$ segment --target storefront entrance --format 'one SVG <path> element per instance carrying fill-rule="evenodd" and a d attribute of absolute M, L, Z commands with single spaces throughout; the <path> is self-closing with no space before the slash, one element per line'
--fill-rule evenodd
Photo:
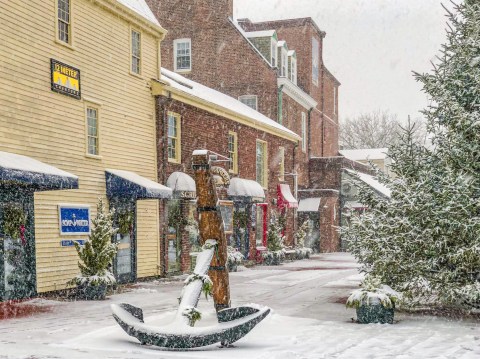
<path fill-rule="evenodd" d="M 34 228 L 34 206 L 33 191 L 24 188 L 20 185 L 16 186 L 0 185 L 0 301 L 30 297 L 36 294 L 36 278 Z"/>
<path fill-rule="evenodd" d="M 114 221 L 114 226 L 119 229 L 116 235 L 116 240 L 118 248 L 117 254 L 114 263 L 114 273 L 119 283 L 128 283 L 136 280 L 136 249 L 135 242 L 136 232 L 136 207 L 134 202 L 130 201 L 121 203 L 117 199 L 113 205 L 116 210 Z"/>
<path fill-rule="evenodd" d="M 309 224 L 309 228 L 310 230 L 305 238 L 304 243 L 305 247 L 311 248 L 317 254 L 320 250 L 320 216 L 319 212 L 298 212 L 298 226 L 301 226 L 306 220 Z"/>

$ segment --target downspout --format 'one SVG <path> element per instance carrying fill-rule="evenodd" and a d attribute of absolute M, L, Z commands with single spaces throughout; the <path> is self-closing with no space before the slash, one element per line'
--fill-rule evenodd
<path fill-rule="evenodd" d="M 324 112 L 325 97 L 324 84 L 324 67 L 322 63 L 322 68 L 321 89 L 321 117 L 322 121 L 321 132 L 321 157 L 324 157 L 324 152 L 325 132 L 325 126 L 324 121 L 325 123 Z"/>
<path fill-rule="evenodd" d="M 278 99 L 277 118 L 277 122 L 282 125 L 283 125 L 283 89 L 284 85 L 279 86 L 277 91 Z"/>
<path fill-rule="evenodd" d="M 166 182 L 166 168 L 168 164 L 167 150 L 166 147 L 167 142 L 166 140 L 168 121 L 167 114 L 168 116 L 168 107 L 171 101 L 172 101 L 171 92 L 168 92 L 168 97 L 156 96 L 157 131 L 156 141 L 157 151 L 157 169 L 159 182 L 163 184 Z M 159 230 L 160 242 L 160 261 L 159 268 L 161 276 L 165 276 L 167 272 L 166 264 L 168 259 L 167 257 L 168 253 L 166 247 L 167 232 L 168 230 L 167 226 L 166 199 L 160 201 L 160 208 L 159 218 L 160 226 Z"/>

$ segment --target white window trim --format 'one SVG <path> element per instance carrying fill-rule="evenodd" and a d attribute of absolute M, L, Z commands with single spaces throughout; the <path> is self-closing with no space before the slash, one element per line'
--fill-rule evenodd
<path fill-rule="evenodd" d="M 135 76 L 140 77 L 142 76 L 143 66 L 143 54 L 142 41 L 143 35 L 141 31 L 137 28 L 130 26 L 130 37 L 129 35 L 130 41 L 130 50 L 129 57 L 130 55 L 129 61 L 130 67 L 129 72 L 130 74 Z M 132 32 L 134 31 L 140 34 L 140 41 L 139 45 L 140 49 L 140 53 L 139 60 L 140 60 L 139 67 L 139 73 L 134 72 L 132 69 L 133 61 L 132 62 L 133 54 L 133 41 Z"/>
<path fill-rule="evenodd" d="M 282 77 L 288 78 L 288 72 L 289 74 L 288 67 L 288 54 L 287 50 L 283 47 L 281 49 L 281 63 L 280 72 Z"/>
<path fill-rule="evenodd" d="M 192 70 L 192 49 L 191 38 L 180 38 L 182 39 L 177 39 L 173 41 L 174 53 L 173 52 L 174 58 L 174 71 L 177 72 L 182 73 L 191 72 Z M 190 48 L 190 67 L 187 69 L 178 69 L 177 66 L 177 47 L 179 43 L 188 43 Z"/>
<path fill-rule="evenodd" d="M 302 134 L 302 152 L 306 153 L 307 147 L 307 131 L 306 116 L 305 112 L 302 112 L 301 117 L 301 124 L 302 130 L 301 128 Z"/>
<path fill-rule="evenodd" d="M 182 142 L 181 135 L 181 115 L 178 113 L 168 111 L 167 116 L 171 116 L 175 117 L 177 121 L 176 124 L 177 136 L 175 137 L 177 140 L 177 145 L 175 149 L 175 158 L 172 158 L 168 157 L 168 123 L 169 121 L 167 117 L 167 135 L 166 133 L 167 140 L 166 144 L 167 148 L 167 154 L 168 162 L 173 163 L 180 164 L 181 162 L 181 140 Z"/>
<path fill-rule="evenodd" d="M 271 39 L 270 53 L 271 51 L 270 62 L 273 67 L 278 67 L 278 53 L 277 46 L 278 42 L 273 36 Z M 272 61 L 273 57 L 275 60 L 275 65 Z"/>
<path fill-rule="evenodd" d="M 101 146 L 102 142 L 101 137 L 101 109 L 102 103 L 92 99 L 87 99 L 89 100 L 84 100 L 85 132 L 85 156 L 89 158 L 98 159 L 102 159 L 102 150 Z M 91 108 L 97 110 L 97 131 L 98 145 L 97 149 L 99 154 L 90 154 L 89 151 L 88 140 L 89 136 L 88 131 L 88 109 Z"/>
<path fill-rule="evenodd" d="M 246 100 L 253 99 L 255 100 L 255 110 L 259 111 L 258 110 L 258 99 L 257 95 L 243 95 L 238 97 L 238 100 L 243 103 L 242 100 Z M 246 105 L 245 102 L 244 104 Z"/>
<path fill-rule="evenodd" d="M 279 164 L 279 175 L 278 180 L 282 182 L 285 181 L 285 147 L 281 146 L 279 148 L 280 159 Z"/>
<path fill-rule="evenodd" d="M 238 174 L 238 138 L 237 133 L 233 131 L 229 131 L 228 133 L 229 137 L 232 136 L 233 136 L 234 140 L 234 151 L 232 152 L 233 154 L 233 164 L 232 162 L 233 168 L 228 170 L 230 171 L 229 172 L 233 174 Z M 228 149 L 229 151 L 230 154 L 230 149 Z"/>
<path fill-rule="evenodd" d="M 291 65 L 290 74 L 290 79 L 296 86 L 297 84 L 297 61 L 295 57 L 294 56 L 290 56 L 291 60 L 290 61 Z"/>
<path fill-rule="evenodd" d="M 58 13 L 58 0 L 55 0 L 54 3 L 55 9 L 54 7 L 55 27 L 55 43 L 59 44 L 68 48 L 75 50 L 73 32 L 74 34 L 74 0 L 70 0 L 70 16 L 69 31 L 70 29 L 69 37 L 69 41 L 68 43 L 61 40 L 60 41 L 59 35 L 59 31 L 58 20 L 59 22 Z"/>

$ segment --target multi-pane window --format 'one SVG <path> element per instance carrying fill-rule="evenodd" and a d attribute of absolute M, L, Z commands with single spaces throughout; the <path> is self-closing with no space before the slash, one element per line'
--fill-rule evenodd
<path fill-rule="evenodd" d="M 333 112 L 335 116 L 337 112 L 337 88 L 338 87 L 334 86 L 333 93 Z"/>
<path fill-rule="evenodd" d="M 180 162 L 180 153 L 181 155 L 180 146 L 181 146 L 180 141 L 181 140 L 180 133 L 180 115 L 172 113 L 168 113 L 168 160 L 172 162 Z"/>
<path fill-rule="evenodd" d="M 71 42 L 71 7 L 70 0 L 58 0 L 57 5 L 57 11 L 58 33 L 58 40 L 59 40 L 68 44 Z"/>
<path fill-rule="evenodd" d="M 301 128 L 302 146 L 302 151 L 305 152 L 306 152 L 307 148 L 307 132 L 306 115 L 303 111 L 302 113 L 301 122 Z"/>
<path fill-rule="evenodd" d="M 191 58 L 191 39 L 178 39 L 174 41 L 174 63 L 175 71 L 190 71 L 192 63 Z"/>
<path fill-rule="evenodd" d="M 228 153 L 230 162 L 229 163 L 229 172 L 233 173 L 234 174 L 238 173 L 238 154 L 237 137 L 237 133 L 233 132 L 229 132 L 228 137 Z"/>
<path fill-rule="evenodd" d="M 141 70 L 141 33 L 137 31 L 132 29 L 131 32 L 131 71 L 136 74 L 140 74 Z"/>
<path fill-rule="evenodd" d="M 288 63 L 288 58 L 286 49 L 282 47 L 281 52 L 281 76 L 284 77 L 288 77 L 288 73 L 287 69 Z"/>
<path fill-rule="evenodd" d="M 297 84 L 297 61 L 295 57 L 294 56 L 290 56 L 290 71 L 289 73 L 291 82 L 295 84 Z"/>
<path fill-rule="evenodd" d="M 87 153 L 91 155 L 99 155 L 99 141 L 98 118 L 98 109 L 91 107 L 87 107 L 86 111 L 87 121 Z"/>
<path fill-rule="evenodd" d="M 239 101 L 255 110 L 257 110 L 257 96 L 255 95 L 245 95 L 239 97 Z"/>
<path fill-rule="evenodd" d="M 256 181 L 264 188 L 266 188 L 268 183 L 267 162 L 267 143 L 261 140 L 257 140 L 256 145 Z"/>
<path fill-rule="evenodd" d="M 283 147 L 279 147 L 279 181 L 284 181 L 285 173 L 285 148 Z"/>
<path fill-rule="evenodd" d="M 278 66 L 277 65 L 277 41 L 272 36 L 271 43 L 271 65 L 274 67 Z"/>

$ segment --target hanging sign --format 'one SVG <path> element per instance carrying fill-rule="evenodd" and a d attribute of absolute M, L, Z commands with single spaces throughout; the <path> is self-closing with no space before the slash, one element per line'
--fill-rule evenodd
<path fill-rule="evenodd" d="M 59 208 L 59 215 L 60 235 L 86 235 L 90 234 L 90 207 L 87 205 L 66 205 L 62 204 L 58 206 Z"/>
<path fill-rule="evenodd" d="M 54 59 L 51 59 L 51 89 L 56 92 L 79 99 L 81 99 L 80 84 L 80 70 L 71 66 L 58 61 Z"/>

